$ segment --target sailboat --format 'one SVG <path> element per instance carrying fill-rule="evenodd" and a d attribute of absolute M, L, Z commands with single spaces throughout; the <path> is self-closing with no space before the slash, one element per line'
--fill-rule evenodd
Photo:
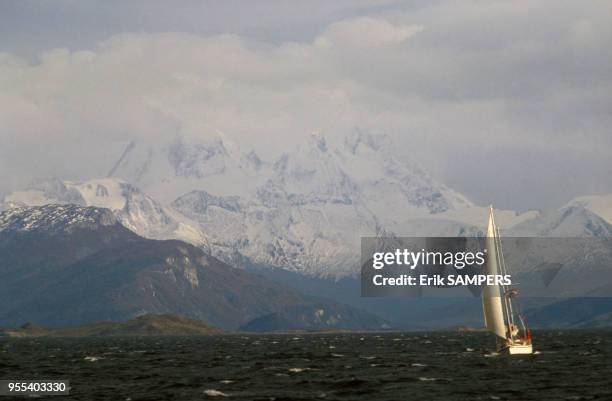
<path fill-rule="evenodd" d="M 512 300 L 518 293 L 517 289 L 508 287 L 504 285 L 486 285 L 483 290 L 482 295 L 484 317 L 486 329 L 496 336 L 497 352 L 510 355 L 523 354 L 533 354 L 531 332 L 525 325 L 523 318 L 518 315 L 522 330 L 516 325 Z M 491 205 L 485 240 L 487 255 L 485 268 L 488 275 L 506 275 L 507 272 L 501 247 L 500 235 L 494 219 L 493 208 Z"/>

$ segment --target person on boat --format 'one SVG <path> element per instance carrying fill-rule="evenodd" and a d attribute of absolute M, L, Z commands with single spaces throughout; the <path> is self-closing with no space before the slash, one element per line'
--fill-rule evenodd
<path fill-rule="evenodd" d="M 525 334 L 525 335 L 523 338 L 524 343 L 527 344 L 531 344 L 532 340 L 532 336 L 531 331 L 530 329 L 526 329 Z"/>
<path fill-rule="evenodd" d="M 510 324 L 508 330 L 510 335 L 508 336 L 511 338 L 517 337 L 519 333 L 519 330 L 517 326 L 513 324 Z"/>

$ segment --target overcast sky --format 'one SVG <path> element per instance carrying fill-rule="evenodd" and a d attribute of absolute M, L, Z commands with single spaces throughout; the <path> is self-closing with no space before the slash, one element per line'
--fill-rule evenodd
<path fill-rule="evenodd" d="M 612 193 L 612 1 L 529 1 L 511 2 L 342 0 L 330 1 L 161 1 L 25 0 L 0 2 L 0 193 L 23 185 L 36 176 L 57 176 L 76 179 L 104 176 L 130 139 L 209 135 L 219 130 L 242 145 L 271 158 L 316 131 L 335 139 L 356 128 L 392 136 L 404 156 L 418 161 L 437 178 L 479 203 L 514 209 L 558 207 L 579 194 Z"/>

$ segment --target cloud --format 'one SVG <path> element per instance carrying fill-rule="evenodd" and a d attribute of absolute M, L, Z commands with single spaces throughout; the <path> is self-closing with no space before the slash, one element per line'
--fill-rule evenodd
<path fill-rule="evenodd" d="M 412 9 L 383 7 L 368 14 L 332 21 L 309 38 L 268 41 L 234 33 L 118 33 L 84 50 L 48 49 L 33 61 L 8 53 L 0 54 L 0 191 L 23 183 L 33 176 L 56 175 L 74 178 L 103 175 L 128 141 L 134 138 L 162 139 L 179 135 L 205 136 L 220 130 L 244 147 L 252 147 L 267 157 L 288 149 L 315 130 L 334 139 L 355 128 L 390 134 L 407 157 L 416 158 L 437 176 L 484 202 L 494 201 L 510 208 L 562 203 L 579 192 L 612 191 L 607 179 L 612 167 L 607 154 L 612 143 L 612 72 L 608 67 L 612 62 L 612 26 L 607 3 L 584 2 L 562 5 L 553 1 L 524 4 L 509 2 L 473 3 L 439 2 Z M 563 185 L 567 172 L 564 159 L 575 165 L 574 187 Z M 504 182 L 494 179 L 503 167 Z M 539 186 L 531 178 L 542 172 Z M 486 181 L 491 190 L 481 189 Z"/>
<path fill-rule="evenodd" d="M 319 47 L 345 46 L 358 47 L 373 47 L 401 43 L 424 29 L 421 25 L 394 25 L 388 21 L 369 17 L 361 17 L 353 19 L 341 21 L 331 25 L 319 36 L 315 39 L 315 45 Z"/>

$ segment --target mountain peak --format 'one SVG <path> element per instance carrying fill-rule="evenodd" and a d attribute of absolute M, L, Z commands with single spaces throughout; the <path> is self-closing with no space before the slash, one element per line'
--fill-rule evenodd
<path fill-rule="evenodd" d="M 603 218 L 583 207 L 575 205 L 573 206 L 567 206 L 557 210 L 542 212 L 532 219 L 519 223 L 510 230 L 513 235 L 535 236 L 548 237 L 612 237 L 612 225 L 608 224 Z"/>
<path fill-rule="evenodd" d="M 387 135 L 377 134 L 372 134 L 364 131 L 356 127 L 355 130 L 349 134 L 344 139 L 344 147 L 353 155 L 357 154 L 359 147 L 364 146 L 369 149 L 377 152 L 391 147 L 391 140 Z"/>
<path fill-rule="evenodd" d="M 173 202 L 172 206 L 180 211 L 188 210 L 192 212 L 205 213 L 209 206 L 215 206 L 229 211 L 236 212 L 240 210 L 239 197 L 235 196 L 216 196 L 202 190 L 197 191 L 193 191 L 178 198 Z"/>
<path fill-rule="evenodd" d="M 320 151 L 323 152 L 327 152 L 328 149 L 327 144 L 326 138 L 319 132 L 315 132 L 310 135 L 309 139 L 310 143 Z"/>
<path fill-rule="evenodd" d="M 582 196 L 574 199 L 569 202 L 566 206 L 580 206 L 591 211 L 605 219 L 608 223 L 612 224 L 612 194 L 607 194 L 603 195 L 598 195 Z"/>
<path fill-rule="evenodd" d="M 29 191 L 40 191 L 45 198 L 50 199 L 55 199 L 59 201 L 58 203 L 68 203 L 81 205 L 85 205 L 85 201 L 79 192 L 73 188 L 69 188 L 65 183 L 65 182 L 55 177 L 43 178 L 34 179 L 29 185 L 27 189 Z"/>
<path fill-rule="evenodd" d="M 255 151 L 250 151 L 242 157 L 242 161 L 244 165 L 251 169 L 256 171 L 260 170 L 264 163 L 259 156 Z"/>
<path fill-rule="evenodd" d="M 168 161 L 173 168 L 176 176 L 185 177 L 194 177 L 201 178 L 210 175 L 219 174 L 225 171 L 226 167 L 225 157 L 229 155 L 227 150 L 221 138 L 217 137 L 209 140 L 204 140 L 191 143 L 185 142 L 183 138 L 178 138 L 169 145 L 168 152 Z"/>

